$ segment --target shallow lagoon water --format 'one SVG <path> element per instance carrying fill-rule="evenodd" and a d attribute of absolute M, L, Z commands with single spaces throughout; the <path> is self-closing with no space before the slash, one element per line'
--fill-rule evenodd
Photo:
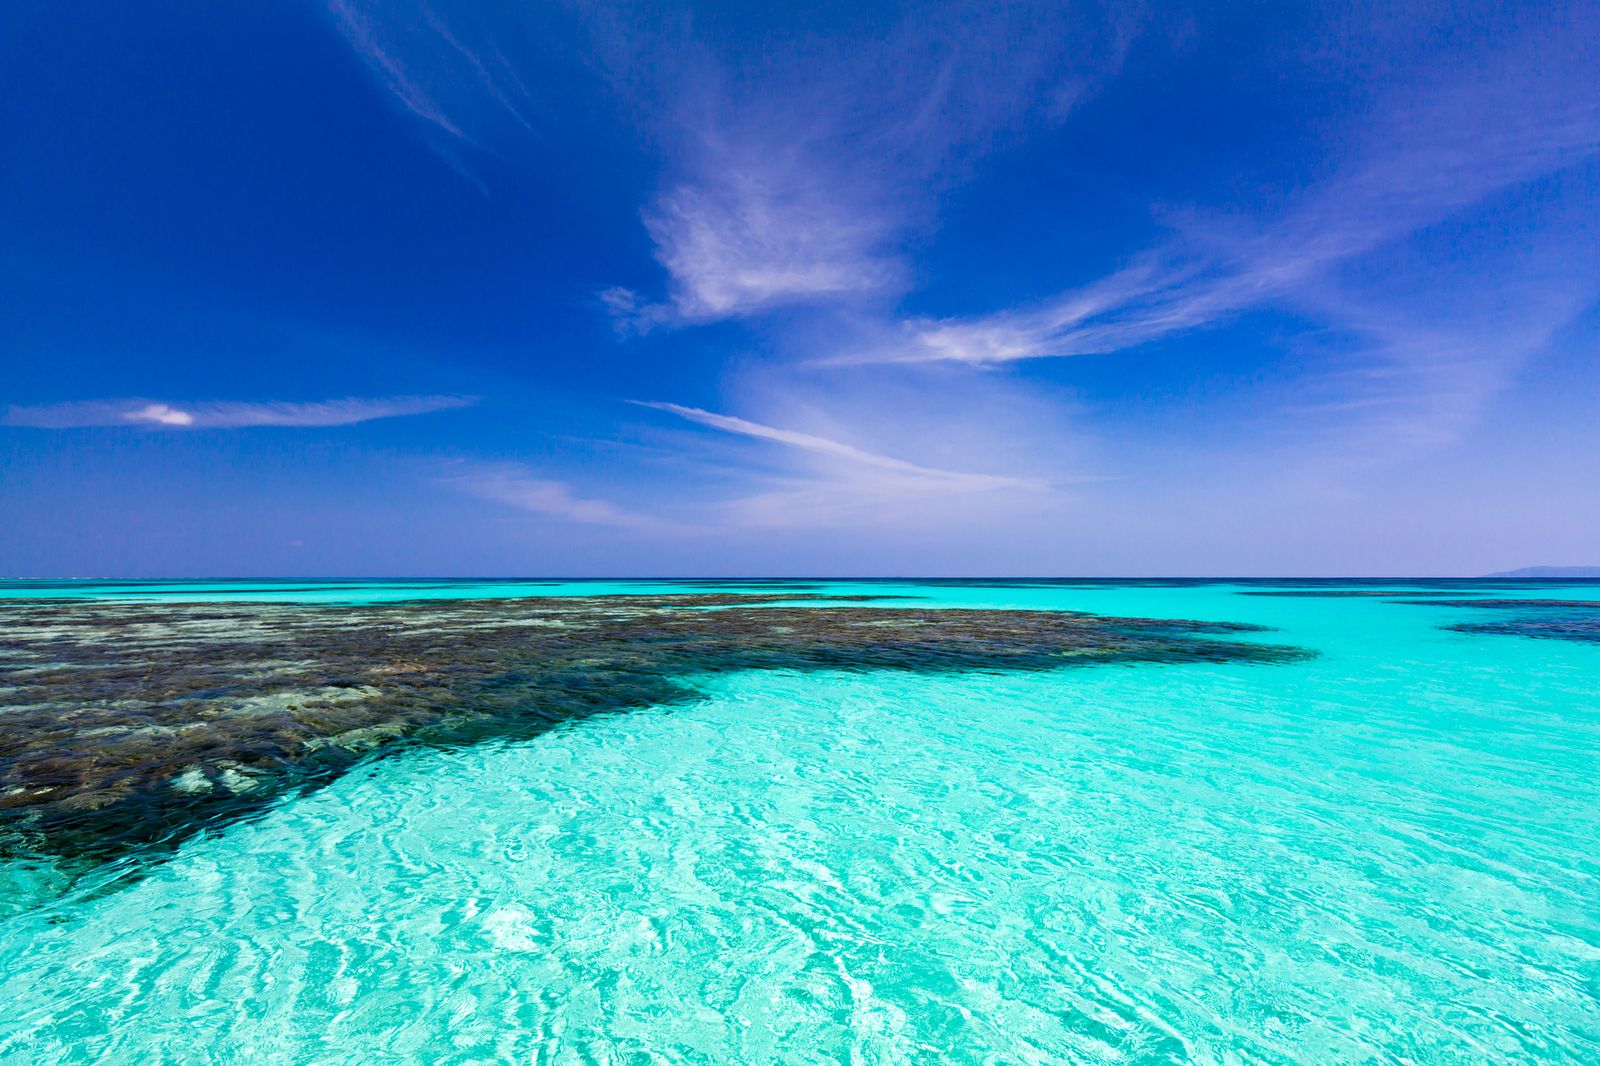
<path fill-rule="evenodd" d="M 1600 643 L 1447 629 L 1491 612 L 1369 598 L 1241 596 L 1273 585 L 821 583 L 828 589 L 919 595 L 940 606 L 1042 608 L 1264 624 L 1275 631 L 1245 637 L 1317 651 L 1308 662 L 1101 666 L 1041 673 L 747 672 L 695 679 L 701 700 L 581 719 L 530 739 L 392 754 L 249 819 L 199 834 L 137 876 L 12 863 L 0 940 L 0 1060 L 22 1062 L 1285 1062 L 1592 1062 L 1600 1037 Z M 369 601 L 419 595 L 392 585 L 70 586 L 70 594 Z M 1596 586 L 1504 585 L 1449 588 L 1473 596 L 1600 600 Z M 517 586 L 435 584 L 424 595 L 518 595 Z M 595 595 L 596 585 L 576 582 L 519 593 Z M 1430 598 L 1440 589 L 1395 584 L 1396 599 Z M 683 585 L 618 583 L 606 591 L 670 591 Z"/>

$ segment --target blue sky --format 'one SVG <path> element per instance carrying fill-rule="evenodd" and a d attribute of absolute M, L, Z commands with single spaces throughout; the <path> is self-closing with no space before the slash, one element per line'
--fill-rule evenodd
<path fill-rule="evenodd" d="M 15 0 L 0 18 L 0 573 L 13 576 L 895 574 L 1471 574 L 1530 564 L 1600 564 L 1600 4 L 1578 4 L 655 5 L 380 3 L 77 5 Z"/>

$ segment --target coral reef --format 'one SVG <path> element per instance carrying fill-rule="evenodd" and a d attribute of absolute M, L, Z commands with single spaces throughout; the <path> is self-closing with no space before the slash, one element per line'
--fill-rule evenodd
<path fill-rule="evenodd" d="M 779 596 L 724 593 L 413 601 L 358 605 L 13 600 L 0 609 L 0 847 L 10 854 L 104 857 L 173 844 L 199 827 L 247 814 L 289 791 L 327 781 L 362 758 L 408 743 L 447 744 L 529 736 L 584 715 L 679 702 L 695 697 L 695 676 L 738 670 L 1038 670 L 1111 663 L 1279 662 L 1306 657 L 1300 649 L 1228 638 L 1255 626 L 1109 617 L 1066 612 L 842 606 L 840 601 L 878 597 L 822 597 L 788 592 Z"/>

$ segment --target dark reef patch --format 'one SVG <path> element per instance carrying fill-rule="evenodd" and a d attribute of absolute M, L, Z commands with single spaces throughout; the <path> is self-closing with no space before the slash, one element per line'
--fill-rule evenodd
<path fill-rule="evenodd" d="M 1426 593 L 1431 596 L 1472 596 L 1475 592 L 1464 590 L 1427 589 L 1423 590 L 1414 588 L 1398 589 L 1255 589 L 1238 592 L 1241 596 L 1291 598 L 1373 598 L 1394 599 Z"/>
<path fill-rule="evenodd" d="M 1442 627 L 1452 632 L 1481 635 L 1506 635 L 1600 643 L 1600 600 L 1518 599 L 1443 600 L 1422 599 L 1397 601 L 1409 605 L 1492 610 L 1505 612 L 1513 616 L 1489 622 L 1465 622 Z"/>
<path fill-rule="evenodd" d="M 198 828 L 257 811 L 285 792 L 326 782 L 363 758 L 407 744 L 457 745 L 487 738 L 524 738 L 583 715 L 691 700 L 694 675 L 753 669 L 817 670 L 1026 671 L 1109 663 L 1287 662 L 1311 656 L 1298 648 L 1228 639 L 1259 626 L 1108 617 L 1073 612 L 771 605 L 804 597 L 781 595 L 698 594 L 413 601 L 339 606 L 272 603 L 127 603 L 13 599 L 0 614 L 0 852 L 100 859 L 171 846 Z"/>
<path fill-rule="evenodd" d="M 1586 617 L 1550 618 L 1529 618 L 1488 623 L 1463 623 L 1444 627 L 1453 632 L 1486 635 L 1504 635 L 1600 643 L 1600 614 Z"/>
<path fill-rule="evenodd" d="M 1600 611 L 1600 601 L 1543 599 L 1485 598 L 1466 600 L 1411 599 L 1396 601 L 1405 605 L 1449 607 L 1463 607 L 1506 610 L 1557 610 Z"/>

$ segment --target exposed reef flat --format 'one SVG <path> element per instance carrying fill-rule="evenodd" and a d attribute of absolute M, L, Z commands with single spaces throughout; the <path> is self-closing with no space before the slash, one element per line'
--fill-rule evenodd
<path fill-rule="evenodd" d="M 1306 658 L 1305 650 L 1228 638 L 1258 626 L 1109 617 L 1068 612 L 835 606 L 843 597 L 827 597 L 828 606 L 796 606 L 791 591 L 781 596 L 713 594 L 412 601 L 340 606 L 246 603 L 149 603 L 12 600 L 0 615 L 0 852 L 105 858 L 174 843 L 197 828 L 256 810 L 286 791 L 326 781 L 362 758 L 404 743 L 461 744 L 485 738 L 525 738 L 577 716 L 692 700 L 696 675 L 748 669 L 965 671 L 1039 670 L 1112 663 L 1284 662 Z"/>

